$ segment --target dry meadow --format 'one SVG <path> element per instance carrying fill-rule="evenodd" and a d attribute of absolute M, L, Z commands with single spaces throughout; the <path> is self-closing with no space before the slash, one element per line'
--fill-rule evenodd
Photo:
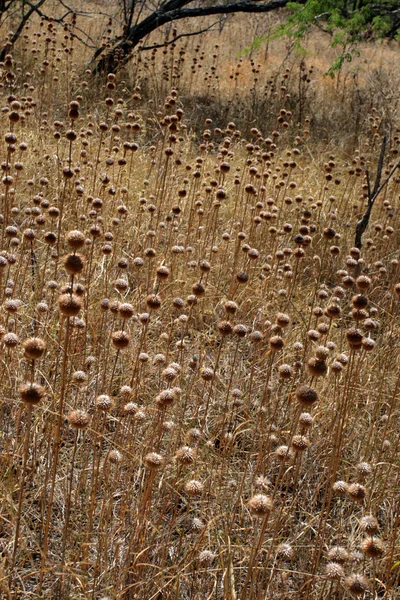
<path fill-rule="evenodd" d="M 0 326 L 0 596 L 5 599 L 144 600 L 303 600 L 397 599 L 400 594 L 400 334 L 400 170 L 395 170 L 400 154 L 400 51 L 397 43 L 371 45 L 334 80 L 323 76 L 334 56 L 321 35 L 311 38 L 303 55 L 282 39 L 242 52 L 268 26 L 268 20 L 243 17 L 201 37 L 189 37 L 159 49 L 138 52 L 121 72 L 93 77 L 88 62 L 89 50 L 80 44 L 78 26 L 107 43 L 114 28 L 100 15 L 97 21 L 71 17 L 66 28 L 49 21 L 33 21 L 0 66 L 1 179 Z M 383 136 L 388 136 L 381 181 L 391 178 L 378 194 L 360 248 L 355 247 L 356 224 L 366 210 L 369 190 L 374 186 Z"/>

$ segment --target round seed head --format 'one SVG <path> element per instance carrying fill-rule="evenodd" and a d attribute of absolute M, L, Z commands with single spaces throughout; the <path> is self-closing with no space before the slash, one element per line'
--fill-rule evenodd
<path fill-rule="evenodd" d="M 67 418 L 69 423 L 73 428 L 78 429 L 85 429 L 89 425 L 90 419 L 90 415 L 86 411 L 77 409 L 69 413 Z"/>
<path fill-rule="evenodd" d="M 72 253 L 64 256 L 64 266 L 68 274 L 73 275 L 77 275 L 83 270 L 84 266 L 84 257 L 81 255 L 76 253 Z"/>
<path fill-rule="evenodd" d="M 333 546 L 328 552 L 328 560 L 339 564 L 342 565 L 346 564 L 349 560 L 349 554 L 347 550 L 343 547 L 339 546 Z"/>
<path fill-rule="evenodd" d="M 29 359 L 36 360 L 40 358 L 45 350 L 46 346 L 45 342 L 40 338 L 31 337 L 25 340 L 22 345 L 25 353 L 25 357 Z"/>
<path fill-rule="evenodd" d="M 202 494 L 204 486 L 203 485 L 200 481 L 196 480 L 191 480 L 187 482 L 186 483 L 184 487 L 186 493 L 191 496 L 196 497 L 194 496 L 199 496 Z"/>
<path fill-rule="evenodd" d="M 306 450 L 309 446 L 310 444 L 310 440 L 306 437 L 302 435 L 294 435 L 292 441 L 291 446 L 295 452 L 302 452 Z"/>
<path fill-rule="evenodd" d="M 294 556 L 294 552 L 292 547 L 288 544 L 281 544 L 277 546 L 276 554 L 277 558 L 282 559 L 280 560 L 288 561 L 292 560 Z"/>
<path fill-rule="evenodd" d="M 157 469 L 161 467 L 163 465 L 164 461 L 163 456 L 155 452 L 150 452 L 144 457 L 144 461 L 147 467 L 151 469 Z M 136 413 L 136 417 L 137 415 L 139 413 Z"/>
<path fill-rule="evenodd" d="M 330 580 L 337 580 L 343 578 L 345 574 L 344 570 L 341 564 L 340 564 L 336 562 L 330 562 L 326 565 L 325 570 L 326 577 Z"/>
<path fill-rule="evenodd" d="M 350 576 L 346 577 L 344 581 L 344 585 L 351 595 L 356 596 L 354 597 L 359 597 L 363 596 L 365 592 L 369 591 L 369 584 L 368 580 L 364 575 L 358 574 L 351 574 Z"/>
<path fill-rule="evenodd" d="M 334 483 L 332 487 L 334 492 L 340 495 L 345 495 L 347 492 L 349 485 L 347 482 L 340 480 Z"/>
<path fill-rule="evenodd" d="M 67 236 L 66 240 L 69 247 L 74 250 L 78 250 L 79 249 L 84 245 L 85 241 L 85 235 L 81 232 L 77 230 L 73 230 L 68 233 Z"/>
<path fill-rule="evenodd" d="M 134 314 L 134 309 L 132 305 L 128 303 L 121 303 L 118 308 L 120 316 L 124 319 L 126 320 L 131 318 Z"/>
<path fill-rule="evenodd" d="M 361 548 L 364 553 L 369 557 L 375 559 L 381 557 L 384 552 L 384 545 L 381 539 L 377 537 L 367 537 L 362 543 Z"/>
<path fill-rule="evenodd" d="M 119 330 L 112 333 L 112 341 L 115 347 L 120 350 L 123 350 L 127 348 L 131 340 L 131 337 L 129 333 L 121 330 Z"/>
<path fill-rule="evenodd" d="M 40 403 L 44 395 L 45 391 L 43 387 L 36 383 L 32 382 L 23 384 L 19 387 L 19 392 L 21 399 L 25 404 L 29 405 L 34 406 Z"/>
<path fill-rule="evenodd" d="M 64 293 L 66 294 L 61 294 L 58 298 L 58 303 L 61 314 L 68 317 L 77 316 L 79 313 L 83 305 L 82 299 L 75 294 Z"/>
<path fill-rule="evenodd" d="M 322 360 L 317 357 L 312 357 L 314 358 L 309 359 L 307 363 L 307 367 L 309 371 L 313 377 L 318 377 L 325 376 L 327 373 L 328 368 L 326 362 Z"/>
<path fill-rule="evenodd" d="M 273 507 L 273 502 L 271 497 L 263 494 L 257 494 L 251 498 L 248 503 L 248 507 L 250 511 L 254 516 L 262 518 L 268 515 L 271 511 Z"/>
<path fill-rule="evenodd" d="M 362 530 L 366 533 L 370 535 L 377 533 L 379 529 L 379 525 L 377 520 L 374 516 L 370 515 L 365 515 L 367 516 L 362 517 L 360 521 L 360 526 Z"/>
<path fill-rule="evenodd" d="M 16 347 L 19 343 L 19 338 L 15 333 L 9 332 L 10 333 L 6 333 L 3 337 L 3 341 L 4 345 L 8 348 L 12 348 Z"/>
<path fill-rule="evenodd" d="M 177 450 L 175 457 L 176 461 L 181 465 L 186 466 L 192 465 L 194 463 L 195 459 L 195 451 L 191 448 L 188 446 L 183 446 Z"/>
<path fill-rule="evenodd" d="M 362 504 L 366 496 L 366 488 L 362 485 L 358 483 L 353 483 L 348 486 L 347 491 L 348 496 L 354 501 Z"/>
<path fill-rule="evenodd" d="M 108 395 L 100 395 L 96 398 L 94 403 L 96 408 L 101 411 L 105 412 L 109 411 L 112 407 L 113 403 L 111 399 Z"/>
<path fill-rule="evenodd" d="M 317 391 L 307 385 L 303 384 L 297 387 L 296 393 L 296 397 L 301 405 L 309 407 L 314 405 L 318 400 L 318 396 Z"/>
<path fill-rule="evenodd" d="M 209 566 L 214 561 L 216 557 L 215 553 L 212 552 L 208 550 L 204 550 L 199 554 L 198 561 L 201 566 Z"/>
<path fill-rule="evenodd" d="M 122 454 L 116 449 L 111 449 L 108 455 L 108 459 L 110 463 L 115 464 L 117 464 L 121 462 L 122 460 Z"/>

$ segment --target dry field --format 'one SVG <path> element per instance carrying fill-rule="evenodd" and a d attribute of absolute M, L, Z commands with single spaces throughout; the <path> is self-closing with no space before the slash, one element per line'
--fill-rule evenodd
<path fill-rule="evenodd" d="M 238 36 L 248 26 L 250 41 L 261 22 L 243 19 L 201 38 L 184 38 L 169 48 L 139 53 L 122 72 L 94 79 L 86 68 L 89 54 L 70 33 L 77 30 L 43 22 L 32 25 L 1 67 L 0 372 L 0 597 L 5 599 L 144 600 L 303 600 L 397 599 L 400 594 L 400 227 L 400 171 L 392 172 L 400 157 L 398 45 L 372 47 L 334 81 L 322 77 L 333 55 L 322 54 L 323 39 L 310 40 L 310 53 L 300 57 L 282 40 L 240 56 L 249 41 Z M 368 177 L 373 188 L 383 135 L 389 136 L 381 180 L 393 175 L 376 199 L 361 250 L 355 247 L 355 226 L 367 207 Z"/>

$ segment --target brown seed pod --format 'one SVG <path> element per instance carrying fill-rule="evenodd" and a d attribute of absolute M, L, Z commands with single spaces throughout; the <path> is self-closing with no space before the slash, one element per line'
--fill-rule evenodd
<path fill-rule="evenodd" d="M 115 347 L 120 350 L 126 349 L 128 346 L 131 340 L 131 335 L 127 332 L 120 330 L 119 330 L 112 333 L 112 342 Z"/>
<path fill-rule="evenodd" d="M 90 416 L 88 412 L 81 410 L 77 409 L 70 412 L 67 417 L 69 423 L 73 428 L 82 430 L 88 427 L 90 420 Z"/>
<path fill-rule="evenodd" d="M 84 245 L 85 241 L 85 235 L 80 231 L 76 230 L 72 230 L 67 234 L 66 241 L 68 245 L 71 249 L 76 250 L 80 249 Z"/>
<path fill-rule="evenodd" d="M 233 328 L 231 324 L 227 321 L 220 321 L 218 324 L 218 330 L 220 334 L 224 337 L 229 335 L 233 332 Z"/>
<path fill-rule="evenodd" d="M 64 266 L 68 274 L 75 275 L 79 273 L 83 270 L 84 266 L 84 257 L 81 255 L 76 253 L 72 253 L 64 256 Z"/>
<path fill-rule="evenodd" d="M 78 315 L 83 305 L 82 299 L 78 295 L 74 294 L 64 293 L 66 294 L 61 294 L 58 298 L 58 303 L 60 312 L 65 316 L 69 317 Z"/>
<path fill-rule="evenodd" d="M 40 385 L 36 383 L 32 382 L 23 384 L 19 387 L 19 391 L 21 399 L 25 404 L 33 406 L 39 404 L 43 397 L 45 392 L 44 388 Z"/>
<path fill-rule="evenodd" d="M 318 396 L 317 391 L 307 385 L 303 384 L 297 387 L 296 393 L 296 397 L 301 405 L 309 407 L 315 404 L 318 400 Z"/>
<path fill-rule="evenodd" d="M 358 574 L 352 574 L 344 579 L 344 585 L 352 596 L 358 597 L 363 596 L 365 592 L 369 591 L 369 584 L 368 580 L 364 575 Z"/>
<path fill-rule="evenodd" d="M 367 493 L 366 488 L 362 485 L 358 483 L 353 483 L 348 486 L 347 491 L 348 496 L 354 501 L 359 503 L 363 503 Z"/>
<path fill-rule="evenodd" d="M 361 548 L 364 553 L 371 558 L 376 559 L 381 557 L 384 552 L 384 545 L 381 539 L 377 537 L 368 537 L 361 543 Z"/>
<path fill-rule="evenodd" d="M 257 494 L 251 498 L 248 503 L 248 507 L 251 513 L 256 517 L 263 518 L 270 514 L 273 508 L 273 501 L 271 497 L 263 494 Z"/>
<path fill-rule="evenodd" d="M 22 345 L 25 353 L 25 357 L 29 359 L 35 360 L 39 359 L 42 355 L 46 348 L 45 342 L 40 338 L 36 338 L 32 337 L 25 340 Z"/>
<path fill-rule="evenodd" d="M 159 309 L 161 306 L 161 300 L 159 296 L 154 294 L 150 294 L 152 295 L 148 295 L 146 299 L 146 303 L 149 309 L 154 311 Z"/>
<path fill-rule="evenodd" d="M 328 368 L 326 362 L 317 357 L 312 357 L 314 358 L 309 359 L 307 363 L 307 367 L 309 371 L 312 375 L 314 377 L 318 377 L 325 376 L 327 372 Z"/>
<path fill-rule="evenodd" d="M 353 328 L 349 328 L 351 329 L 346 330 L 346 338 L 349 345 L 351 349 L 356 350 L 360 349 L 362 347 L 363 335 L 361 331 L 357 329 Z"/>
<path fill-rule="evenodd" d="M 163 456 L 155 452 L 150 452 L 144 457 L 144 461 L 147 467 L 151 469 L 156 469 L 160 468 L 163 464 L 164 460 Z"/>

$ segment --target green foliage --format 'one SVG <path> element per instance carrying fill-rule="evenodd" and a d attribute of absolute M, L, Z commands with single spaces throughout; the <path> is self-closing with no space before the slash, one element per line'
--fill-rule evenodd
<path fill-rule="evenodd" d="M 336 72 L 340 71 L 345 62 L 351 62 L 354 56 L 360 56 L 356 45 L 361 41 L 383 38 L 387 36 L 396 39 L 400 39 L 400 18 L 398 14 L 399 0 L 382 0 L 378 5 L 372 0 L 307 0 L 303 2 L 290 2 L 286 5 L 290 12 L 284 23 L 278 25 L 268 37 L 272 39 L 286 36 L 292 39 L 297 47 L 301 48 L 302 42 L 312 27 L 316 27 L 331 35 L 331 47 L 338 48 L 339 54 L 326 74 L 334 77 Z M 263 40 L 266 36 L 257 37 L 258 46 Z"/>

